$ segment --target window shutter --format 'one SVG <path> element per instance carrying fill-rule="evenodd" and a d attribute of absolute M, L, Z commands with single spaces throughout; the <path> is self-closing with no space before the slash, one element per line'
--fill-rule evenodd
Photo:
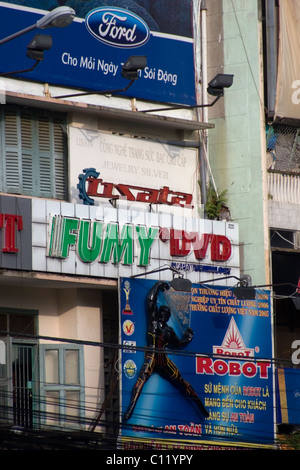
<path fill-rule="evenodd" d="M 5 112 L 5 123 L 4 127 L 5 135 L 5 156 L 4 161 L 5 167 L 4 176 L 5 174 L 4 189 L 8 192 L 21 193 L 20 182 L 21 169 L 19 163 L 19 151 L 20 135 L 18 121 L 18 115 L 14 112 Z"/>
<path fill-rule="evenodd" d="M 67 179 L 66 174 L 67 163 L 66 140 L 64 129 L 65 122 L 63 117 L 46 112 L 15 107 L 3 107 L 1 113 L 3 112 L 0 132 L 2 136 L 1 149 L 3 153 L 2 172 L 0 167 L 1 187 L 4 192 L 50 198 L 65 199 Z"/>
<path fill-rule="evenodd" d="M 53 124 L 54 146 L 54 165 L 55 183 L 55 187 L 56 197 L 60 199 L 66 199 L 66 167 L 65 162 L 66 148 L 64 128 L 64 124 L 62 120 L 55 119 Z"/>
<path fill-rule="evenodd" d="M 28 195 L 33 194 L 34 188 L 34 181 L 33 154 L 32 137 L 33 133 L 32 128 L 32 122 L 31 117 L 29 113 L 21 113 L 21 128 L 22 160 L 22 193 Z"/>
<path fill-rule="evenodd" d="M 52 183 L 51 160 L 51 144 L 50 131 L 51 123 L 45 117 L 39 116 L 38 123 L 38 139 L 39 161 L 39 173 L 40 195 L 47 197 L 51 197 L 52 189 Z"/>

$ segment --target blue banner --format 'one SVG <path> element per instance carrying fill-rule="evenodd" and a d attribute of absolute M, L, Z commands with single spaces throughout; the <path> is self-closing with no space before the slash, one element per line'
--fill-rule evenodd
<path fill-rule="evenodd" d="M 278 405 L 279 405 L 277 409 L 278 413 L 278 422 L 281 423 L 298 426 L 300 425 L 300 372 L 299 368 L 293 367 L 295 368 L 280 368 L 277 370 L 278 390 L 278 397 L 277 395 Z"/>
<path fill-rule="evenodd" d="M 154 280 L 122 278 L 120 287 L 122 343 L 124 347 L 122 354 L 122 433 L 125 449 L 144 438 L 158 441 L 166 449 L 186 444 L 192 444 L 194 449 L 201 449 L 204 444 L 248 446 L 257 443 L 268 446 L 274 442 L 274 385 L 272 324 L 269 291 L 256 291 L 255 299 L 237 298 L 232 288 L 194 284 L 190 294 L 175 291 L 169 283 L 159 284 Z M 169 307 L 170 319 L 164 320 L 162 316 L 165 306 Z"/>
<path fill-rule="evenodd" d="M 81 88 L 90 91 L 99 91 L 124 90 L 129 81 L 121 76 L 122 66 L 131 55 L 147 56 L 147 67 L 140 72 L 140 76 L 126 92 L 119 93 L 147 100 L 192 105 L 196 104 L 195 91 L 195 79 L 193 49 L 193 39 L 189 36 L 181 36 L 161 31 L 158 24 L 145 8 L 134 8 L 138 13 L 116 6 L 124 3 L 116 2 L 110 6 L 92 8 L 104 2 L 84 1 L 86 2 L 66 2 L 70 6 L 77 7 L 82 16 L 76 17 L 72 24 L 64 28 L 51 28 L 44 30 L 34 30 L 0 46 L 0 73 L 23 71 L 14 76 L 61 86 Z M 0 21 L 1 39 L 34 24 L 47 12 L 19 5 L 11 5 L 5 2 L 0 2 Z M 26 56 L 27 45 L 36 33 L 52 35 L 52 48 L 44 51 L 44 58 L 34 70 L 23 72 L 32 66 L 34 61 Z M 183 24 L 190 35 L 191 13 L 191 1 L 183 2 L 185 14 Z M 28 6 L 39 5 L 43 9 L 43 2 L 28 2 Z M 163 2 L 158 2 L 158 12 L 164 12 Z M 179 21 L 177 31 L 181 30 Z"/>

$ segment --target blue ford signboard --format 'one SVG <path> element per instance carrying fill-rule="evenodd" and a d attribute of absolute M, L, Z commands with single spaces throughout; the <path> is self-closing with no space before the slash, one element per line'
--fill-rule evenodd
<path fill-rule="evenodd" d="M 230 288 L 193 284 L 191 294 L 174 291 L 169 283 L 158 284 L 156 280 L 126 278 L 120 280 L 120 315 L 122 338 L 122 440 L 125 449 L 147 446 L 143 439 L 151 439 L 152 445 L 158 449 L 183 448 L 190 445 L 194 449 L 201 449 L 211 445 L 248 447 L 257 444 L 271 448 L 275 439 L 274 428 L 275 419 L 272 323 L 269 292 L 257 290 L 255 299 L 238 299 Z M 171 312 L 169 319 L 164 318 L 164 306 L 168 306 Z"/>
<path fill-rule="evenodd" d="M 52 28 L 44 30 L 34 30 L 5 44 L 0 47 L 0 72 L 5 73 L 26 70 L 33 65 L 34 61 L 26 56 L 27 45 L 35 34 L 48 34 L 52 36 L 52 48 L 44 52 L 44 58 L 34 70 L 13 75 L 24 79 L 45 82 L 56 85 L 79 88 L 90 91 L 124 90 L 129 81 L 121 76 L 122 66 L 131 55 L 147 56 L 147 67 L 140 72 L 140 76 L 125 94 L 146 100 L 194 105 L 196 100 L 195 93 L 194 49 L 191 35 L 192 13 L 192 0 L 172 0 L 174 16 L 178 21 L 173 25 L 173 29 L 168 29 L 166 17 L 162 26 L 169 32 L 160 31 L 159 22 L 161 16 L 166 16 L 165 1 L 158 0 L 151 3 L 140 0 L 130 0 L 124 9 L 118 5 L 124 6 L 126 1 L 116 0 L 109 5 L 101 0 L 97 1 L 81 1 L 69 0 L 66 4 L 75 9 L 77 17 L 67 28 Z M 6 37 L 33 24 L 48 12 L 43 8 L 59 6 L 56 0 L 44 2 L 36 0 L 25 2 L 0 2 L 0 24 L 1 38 Z M 179 36 L 180 27 L 187 31 L 186 35 Z M 169 23 L 172 24 L 172 13 L 169 8 Z M 180 10 L 180 14 L 176 17 L 175 10 Z M 155 11 L 150 11 L 154 4 L 156 7 Z"/>
<path fill-rule="evenodd" d="M 140 47 L 148 41 L 150 36 L 150 32 L 146 23 L 136 15 L 130 12 L 126 12 L 122 9 L 109 7 L 111 8 L 97 8 L 89 13 L 86 18 L 86 24 L 87 28 L 95 38 L 108 45 L 121 48 L 129 48 Z"/>

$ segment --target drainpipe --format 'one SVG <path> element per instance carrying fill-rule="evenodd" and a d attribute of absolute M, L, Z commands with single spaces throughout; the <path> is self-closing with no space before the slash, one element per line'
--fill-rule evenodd
<path fill-rule="evenodd" d="M 206 0 L 202 0 L 201 3 L 200 15 L 201 37 L 201 84 L 202 104 L 207 104 L 207 43 L 206 20 L 206 15 L 207 11 L 206 4 Z M 202 138 L 199 144 L 200 175 L 201 189 L 201 202 L 204 207 L 207 200 L 207 157 L 208 153 L 207 142 L 207 130 L 203 130 L 201 134 Z M 203 123 L 208 121 L 208 108 L 201 108 L 202 118 Z M 198 109 L 198 120 L 200 117 L 200 109 Z"/>
<path fill-rule="evenodd" d="M 275 14 L 275 9 L 274 0 L 266 0 L 266 39 L 267 55 L 266 53 L 267 61 L 267 78 L 268 82 L 267 87 L 268 111 L 268 118 L 270 119 L 274 118 L 276 89 L 277 61 L 276 57 L 277 57 L 276 37 Z"/>

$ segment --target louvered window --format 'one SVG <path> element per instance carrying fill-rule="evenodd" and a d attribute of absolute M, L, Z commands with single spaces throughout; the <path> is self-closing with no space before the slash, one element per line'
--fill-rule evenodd
<path fill-rule="evenodd" d="M 0 183 L 2 192 L 49 198 L 66 199 L 67 191 L 66 185 L 67 177 L 67 149 L 65 131 L 65 121 L 64 116 L 49 113 L 45 111 L 25 108 L 2 106 L 0 110 L 0 130 L 1 174 Z"/>

